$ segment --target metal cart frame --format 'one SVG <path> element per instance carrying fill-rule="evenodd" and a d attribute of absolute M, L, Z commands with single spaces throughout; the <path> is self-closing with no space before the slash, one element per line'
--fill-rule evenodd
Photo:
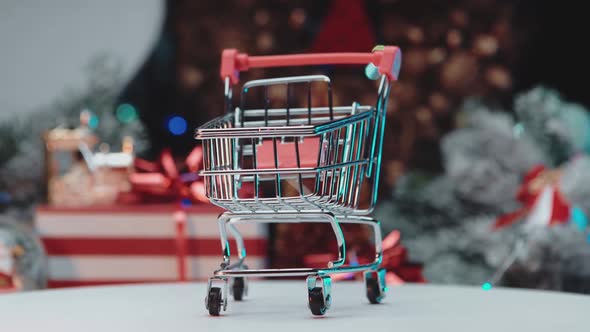
<path fill-rule="evenodd" d="M 380 222 L 368 216 L 373 210 L 377 196 L 387 104 L 392 81 L 397 79 L 401 63 L 401 51 L 395 46 L 381 46 L 368 53 L 345 53 L 269 56 L 249 56 L 233 50 L 225 50 L 222 56 L 221 77 L 225 85 L 226 115 L 213 120 L 197 129 L 195 137 L 203 142 L 204 168 L 199 174 L 205 179 L 206 193 L 212 203 L 228 210 L 218 218 L 223 260 L 219 268 L 209 280 L 205 304 L 210 314 L 215 316 L 227 308 L 228 287 L 235 300 L 241 300 L 247 292 L 246 276 L 279 277 L 306 276 L 310 311 L 315 315 L 323 315 L 330 307 L 332 299 L 330 274 L 363 271 L 369 302 L 380 303 L 386 294 L 385 271 L 379 268 L 382 258 Z M 245 266 L 246 252 L 243 239 L 235 225 L 249 222 L 280 223 L 322 222 L 331 224 L 338 246 L 338 258 L 327 263 L 325 268 L 251 269 Z M 329 77 L 322 75 L 299 76 L 249 81 L 242 86 L 240 107 L 232 108 L 232 87 L 239 83 L 239 72 L 253 68 L 313 65 L 322 64 L 367 64 L 365 72 L 369 78 L 379 80 L 376 106 L 362 106 L 355 102 L 350 106 L 333 106 L 332 83 Z M 375 257 L 372 263 L 354 266 L 345 265 L 346 255 L 345 240 L 340 227 L 341 222 L 372 226 L 375 246 Z M 285 84 L 287 93 L 287 105 L 281 108 L 271 107 L 268 88 Z M 326 85 L 328 106 L 313 106 L 312 85 Z M 257 88 L 264 88 L 263 107 L 247 109 L 247 94 Z M 307 85 L 306 107 L 295 107 L 292 100 L 294 86 Z M 228 233 L 234 236 L 237 246 L 238 260 L 231 264 Z M 360 198 L 364 186 L 370 186 L 369 201 L 365 206 Z M 241 191 L 245 183 L 252 185 L 253 192 L 245 196 Z M 285 185 L 290 185 L 295 195 L 285 195 Z M 264 189 L 274 186 L 274 194 L 263 195 Z M 272 151 L 271 156 L 262 156 L 262 150 Z M 281 162 L 288 159 L 291 164 Z"/>

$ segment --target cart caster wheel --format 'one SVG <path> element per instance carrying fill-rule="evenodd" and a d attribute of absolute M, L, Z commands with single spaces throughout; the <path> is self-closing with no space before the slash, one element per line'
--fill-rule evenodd
<path fill-rule="evenodd" d="M 383 297 L 380 293 L 379 286 L 377 281 L 373 279 L 367 279 L 366 282 L 366 295 L 368 299 L 371 304 L 378 304 L 382 302 Z"/>
<path fill-rule="evenodd" d="M 312 275 L 307 277 L 306 281 L 308 293 L 308 306 L 314 316 L 321 316 L 325 314 L 326 310 L 330 308 L 332 300 L 331 297 L 331 280 L 330 276 L 326 275 L 318 276 L 320 275 Z"/>
<path fill-rule="evenodd" d="M 207 297 L 206 306 L 211 316 L 219 316 L 222 306 L 223 299 L 222 297 L 221 288 L 217 287 L 212 287 L 209 292 Z"/>
<path fill-rule="evenodd" d="M 321 287 L 315 287 L 309 291 L 308 294 L 309 307 L 313 315 L 317 316 L 321 316 L 325 314 L 327 308 L 325 304 L 323 291 Z M 330 294 L 327 298 L 329 299 Z"/>
<path fill-rule="evenodd" d="M 233 295 L 235 301 L 242 301 L 245 294 L 245 281 L 244 277 L 237 277 L 233 279 L 232 291 Z"/>
<path fill-rule="evenodd" d="M 382 269 L 376 272 L 374 271 L 369 271 L 365 272 L 366 295 L 368 299 L 371 304 L 378 304 L 382 302 L 385 297 L 386 284 L 385 283 L 385 275 L 386 271 Z"/>

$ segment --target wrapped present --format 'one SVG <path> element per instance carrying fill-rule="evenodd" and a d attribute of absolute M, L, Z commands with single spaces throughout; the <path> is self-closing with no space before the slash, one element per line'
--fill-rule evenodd
<path fill-rule="evenodd" d="M 143 204 L 141 205 L 121 205 L 69 208 L 46 206 L 38 207 L 36 215 L 36 226 L 48 255 L 49 287 L 60 287 L 105 284 L 170 281 L 182 279 L 181 273 L 186 273 L 186 279 L 199 280 L 208 278 L 215 269 L 219 268 L 222 259 L 217 220 L 218 215 L 224 211 L 211 205 L 199 204 L 184 207 L 181 211 L 186 217 L 183 236 L 186 236 L 185 245 L 178 246 L 177 218 L 183 218 L 175 204 L 155 205 Z M 248 254 L 247 263 L 250 268 L 265 268 L 267 253 L 267 225 L 252 223 L 238 226 L 244 238 Z M 178 256 L 183 257 L 184 264 L 179 264 Z M 187 271 L 181 270 L 184 265 Z"/>
<path fill-rule="evenodd" d="M 159 163 L 136 158 L 134 162 L 136 170 L 140 171 L 130 175 L 129 179 L 133 190 L 131 196 L 136 203 L 149 199 L 158 200 L 162 202 L 169 200 L 177 201 L 176 210 L 173 214 L 176 234 L 176 249 L 178 277 L 179 282 L 188 280 L 186 255 L 187 243 L 186 231 L 188 219 L 185 207 L 192 202 L 208 202 L 203 182 L 199 178 L 196 172 L 200 169 L 202 157 L 202 148 L 197 145 L 184 160 L 189 172 L 181 174 L 170 150 L 166 149 L 161 153 Z"/>

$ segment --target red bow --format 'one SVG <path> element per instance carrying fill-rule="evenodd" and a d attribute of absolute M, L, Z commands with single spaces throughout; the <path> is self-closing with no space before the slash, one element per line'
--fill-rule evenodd
<path fill-rule="evenodd" d="M 550 225 L 566 223 L 570 218 L 570 204 L 561 192 L 557 184 L 558 183 L 559 171 L 553 170 L 547 170 L 542 164 L 534 167 L 525 175 L 524 180 L 519 189 L 516 196 L 517 200 L 523 204 L 522 208 L 514 212 L 500 216 L 493 225 L 493 229 L 498 229 L 512 224 L 518 221 L 526 218 L 527 222 L 542 225 Z"/>
<path fill-rule="evenodd" d="M 422 274 L 422 265 L 420 264 L 412 263 L 408 261 L 408 251 L 406 247 L 401 244 L 401 233 L 395 229 L 385 237 L 382 242 L 383 254 L 382 267 L 387 270 L 386 279 L 388 285 L 399 285 L 408 282 L 418 282 L 422 283 L 426 281 Z"/>
<path fill-rule="evenodd" d="M 382 260 L 381 267 L 387 270 L 386 279 L 387 285 L 399 285 L 405 282 L 426 282 L 422 275 L 422 265 L 408 262 L 407 249 L 400 243 L 401 235 L 400 231 L 394 230 L 385 237 L 382 242 Z M 329 260 L 333 260 L 332 255 L 320 254 L 314 254 L 305 256 L 304 261 L 307 265 L 322 265 Z M 358 264 L 368 264 L 375 258 L 367 255 L 357 257 L 356 252 L 351 251 L 349 255 L 349 263 L 353 265 Z M 332 276 L 332 280 L 346 280 L 350 279 L 361 278 L 363 274 L 347 273 L 337 274 Z"/>
<path fill-rule="evenodd" d="M 191 201 L 210 202 L 206 196 L 204 185 L 197 174 L 202 164 L 202 148 L 199 146 L 194 148 L 184 161 L 189 171 L 181 174 L 177 168 L 175 162 L 169 149 L 164 150 L 161 154 L 159 163 L 155 163 L 137 158 L 134 163 L 136 169 L 148 173 L 135 173 L 131 174 L 129 179 L 135 191 L 147 195 L 155 196 L 160 200 L 175 200 L 190 199 Z"/>

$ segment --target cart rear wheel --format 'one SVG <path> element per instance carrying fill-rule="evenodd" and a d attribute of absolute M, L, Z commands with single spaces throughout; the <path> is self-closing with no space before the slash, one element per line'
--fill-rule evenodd
<path fill-rule="evenodd" d="M 245 281 L 244 277 L 237 277 L 233 279 L 233 282 L 232 289 L 234 300 L 237 301 L 242 301 L 245 291 Z"/>

